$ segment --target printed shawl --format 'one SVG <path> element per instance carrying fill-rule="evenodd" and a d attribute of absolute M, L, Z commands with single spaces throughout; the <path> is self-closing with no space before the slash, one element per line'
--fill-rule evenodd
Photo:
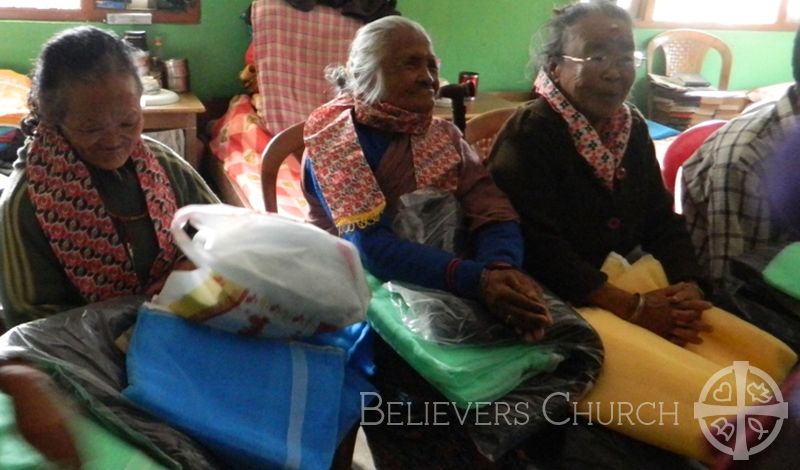
<path fill-rule="evenodd" d="M 26 169 L 29 195 L 38 221 L 56 256 L 64 267 L 66 275 L 88 302 L 95 302 L 119 296 L 142 292 L 142 288 L 134 270 L 133 264 L 97 189 L 93 185 L 88 168 L 77 156 L 65 139 L 56 130 L 40 125 L 30 147 Z M 168 175 L 140 139 L 132 155 L 139 183 L 144 193 L 148 212 L 154 226 L 160 251 L 150 270 L 150 279 L 158 279 L 167 274 L 178 253 L 168 229 L 177 206 Z"/>
<path fill-rule="evenodd" d="M 339 97 L 315 110 L 306 122 L 304 129 L 304 140 L 323 196 L 331 212 L 333 221 L 341 234 L 364 228 L 378 222 L 386 206 L 386 200 L 369 166 L 358 139 L 352 119 L 371 127 L 395 133 L 410 134 L 414 168 L 417 188 L 431 187 L 451 191 L 456 190 L 461 157 L 454 145 L 449 123 L 433 118 L 431 114 L 412 113 L 386 103 L 371 105 L 345 97 Z"/>
<path fill-rule="evenodd" d="M 613 190 L 616 169 L 624 156 L 630 135 L 632 123 L 631 109 L 625 102 L 615 113 L 601 135 L 589 122 L 587 118 L 573 106 L 552 81 L 545 71 L 541 69 L 534 84 L 535 91 L 545 99 L 553 110 L 561 115 L 567 124 L 574 144 L 578 152 L 593 169 L 596 176 L 608 190 Z"/>

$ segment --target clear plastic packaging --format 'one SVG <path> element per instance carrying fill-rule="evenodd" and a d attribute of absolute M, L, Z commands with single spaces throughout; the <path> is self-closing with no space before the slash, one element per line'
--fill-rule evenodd
<path fill-rule="evenodd" d="M 395 306 L 401 313 L 403 323 L 414 333 L 424 340 L 451 345 L 468 344 L 472 346 L 504 343 L 518 339 L 518 334 L 498 321 L 478 302 L 462 298 L 446 292 L 409 286 L 394 282 L 390 282 L 383 285 L 387 290 L 398 295 L 402 301 L 394 301 Z"/>
<path fill-rule="evenodd" d="M 131 296 L 84 306 L 51 317 L 22 324 L 10 330 L 0 338 L 0 359 L 22 359 L 38 366 L 49 373 L 57 383 L 97 421 L 106 429 L 135 445 L 169 469 L 215 470 L 225 468 L 206 450 L 189 437 L 142 410 L 121 395 L 121 391 L 127 384 L 125 356 L 116 346 L 115 340 L 134 324 L 137 310 L 144 300 L 144 296 Z"/>
<path fill-rule="evenodd" d="M 439 248 L 450 253 L 458 253 L 463 244 L 465 233 L 463 227 L 463 214 L 455 197 L 449 192 L 425 188 L 404 195 L 400 197 L 401 208 L 393 221 L 393 231 L 401 238 L 422 244 Z"/>

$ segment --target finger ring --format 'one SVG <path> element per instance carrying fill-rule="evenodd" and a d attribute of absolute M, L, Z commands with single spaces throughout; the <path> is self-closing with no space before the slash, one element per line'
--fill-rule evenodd
<path fill-rule="evenodd" d="M 504 320 L 504 323 L 509 324 L 512 318 L 512 316 L 511 314 L 507 314 Z"/>

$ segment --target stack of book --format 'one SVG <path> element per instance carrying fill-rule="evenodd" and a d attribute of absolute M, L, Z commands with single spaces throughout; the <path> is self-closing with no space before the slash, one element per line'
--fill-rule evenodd
<path fill-rule="evenodd" d="M 650 119 L 676 129 L 682 130 L 704 121 L 712 119 L 723 119 L 728 120 L 739 114 L 750 102 L 745 91 L 723 91 L 714 89 L 700 75 L 679 75 L 675 77 L 667 77 L 653 74 L 649 74 L 650 90 Z"/>

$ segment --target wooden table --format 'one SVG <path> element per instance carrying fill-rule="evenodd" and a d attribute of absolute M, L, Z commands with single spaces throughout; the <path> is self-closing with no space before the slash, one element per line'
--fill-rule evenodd
<path fill-rule="evenodd" d="M 143 107 L 144 123 L 144 131 L 150 131 L 172 129 L 183 129 L 185 137 L 185 153 L 184 157 L 194 168 L 198 168 L 197 127 L 197 115 L 205 111 L 205 107 L 197 97 L 190 93 L 180 94 L 180 100 L 176 103 L 164 105 Z"/>
<path fill-rule="evenodd" d="M 523 102 L 511 101 L 489 93 L 479 93 L 474 100 L 465 100 L 466 110 L 466 118 L 467 120 L 479 114 L 497 109 L 509 107 L 516 107 L 524 103 Z M 450 105 L 442 106 L 437 105 L 434 109 L 434 116 L 452 120 L 452 109 Z"/>

